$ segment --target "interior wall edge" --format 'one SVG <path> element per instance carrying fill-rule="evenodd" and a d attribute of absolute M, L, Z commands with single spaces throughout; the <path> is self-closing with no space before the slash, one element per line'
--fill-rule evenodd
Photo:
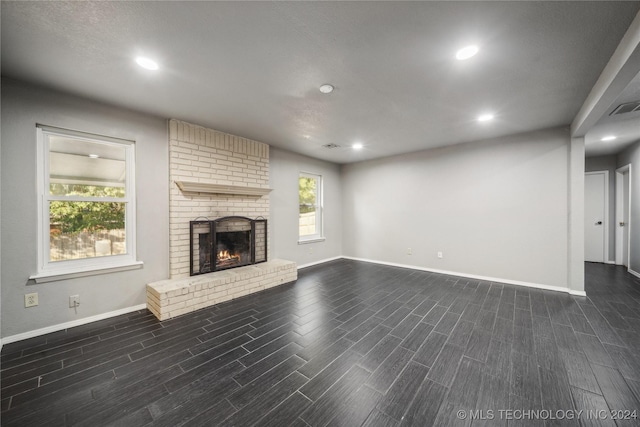
<path fill-rule="evenodd" d="M 357 261 L 367 262 L 384 265 L 421 271 L 430 272 L 461 277 L 504 284 L 514 285 L 552 291 L 568 293 L 574 295 L 579 295 L 586 296 L 585 291 L 573 290 L 567 287 L 562 287 L 537 283 L 500 278 L 478 275 L 468 273 L 442 270 L 419 266 L 395 263 L 376 260 L 354 257 L 348 256 L 344 256 L 341 258 Z"/>
<path fill-rule="evenodd" d="M 0 341 L 0 350 L 2 345 L 11 343 L 63 330 L 78 326 L 80 326 L 102 320 L 141 310 L 146 310 L 147 306 L 146 303 L 137 305 L 101 314 L 83 318 L 76 320 L 33 330 L 2 338 Z"/>
<path fill-rule="evenodd" d="M 341 255 L 333 257 L 329 258 L 328 258 L 299 265 L 297 267 L 298 270 L 310 267 L 329 262 L 347 258 L 342 255 Z"/>

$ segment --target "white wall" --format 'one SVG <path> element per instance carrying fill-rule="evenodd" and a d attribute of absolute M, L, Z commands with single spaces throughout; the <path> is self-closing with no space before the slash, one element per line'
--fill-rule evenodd
<path fill-rule="evenodd" d="M 637 274 L 640 274 L 640 140 L 617 155 L 617 163 L 619 168 L 628 164 L 632 165 L 631 179 L 630 183 L 631 187 L 631 209 L 630 222 L 631 228 L 630 237 L 630 258 L 629 269 L 633 271 Z M 6 247 L 3 247 L 3 253 L 6 253 Z"/>
<path fill-rule="evenodd" d="M 271 147 L 270 152 L 270 186 L 273 190 L 270 194 L 271 213 L 270 218 L 270 231 L 271 257 L 276 258 L 281 258 L 294 261 L 299 265 L 304 265 L 340 256 L 342 255 L 342 237 L 343 233 L 342 218 L 342 189 L 340 179 L 340 169 L 338 165 L 304 156 L 287 151 Z M 303 244 L 298 244 L 298 213 L 299 209 L 298 190 L 298 179 L 300 171 L 321 175 L 323 179 L 324 199 L 324 231 L 325 241 Z"/>
<path fill-rule="evenodd" d="M 585 172 L 600 171 L 609 170 L 609 252 L 608 260 L 605 261 L 615 262 L 615 193 L 615 172 L 617 159 L 615 155 L 606 156 L 588 157 L 585 160 Z"/>
<path fill-rule="evenodd" d="M 567 129 L 560 128 L 461 145 L 343 166 L 343 249 L 346 256 L 427 268 L 563 288 L 568 288 L 568 197 L 570 136 Z M 443 251 L 443 259 L 436 258 L 437 251 Z"/>
<path fill-rule="evenodd" d="M 145 284 L 168 277 L 168 149 L 167 120 L 92 102 L 87 100 L 2 78 L 1 181 L 2 206 L 1 243 L 3 249 L 1 262 L 2 320 L 2 338 L 88 317 L 95 316 L 145 303 Z M 27 278 L 37 271 L 36 138 L 36 123 L 122 138 L 136 141 L 137 227 L 137 259 L 144 262 L 143 269 L 37 284 Z M 39 306 L 24 309 L 24 293 L 39 293 Z M 81 303 L 77 313 L 68 307 L 69 295 L 80 295 Z"/>

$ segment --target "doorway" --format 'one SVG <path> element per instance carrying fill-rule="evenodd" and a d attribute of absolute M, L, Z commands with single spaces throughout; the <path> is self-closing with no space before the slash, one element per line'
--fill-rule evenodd
<path fill-rule="evenodd" d="M 609 171 L 585 172 L 585 207 L 584 214 L 585 222 L 584 226 L 585 246 L 585 261 L 604 263 L 608 258 L 608 225 L 609 221 L 608 214 L 608 203 Z"/>
<path fill-rule="evenodd" d="M 615 260 L 617 265 L 629 266 L 629 252 L 630 220 L 630 186 L 631 164 L 616 169 L 616 253 Z"/>

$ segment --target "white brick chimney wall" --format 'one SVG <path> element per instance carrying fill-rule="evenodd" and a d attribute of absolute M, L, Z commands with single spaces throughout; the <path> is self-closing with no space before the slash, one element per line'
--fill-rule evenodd
<path fill-rule="evenodd" d="M 174 181 L 180 181 L 263 188 L 269 188 L 269 145 L 173 119 L 169 123 L 170 189 L 170 278 L 189 277 L 189 221 L 202 217 L 213 219 L 234 215 L 245 216 L 250 218 L 263 217 L 269 219 L 269 196 L 251 196 L 199 193 L 183 194 Z"/>

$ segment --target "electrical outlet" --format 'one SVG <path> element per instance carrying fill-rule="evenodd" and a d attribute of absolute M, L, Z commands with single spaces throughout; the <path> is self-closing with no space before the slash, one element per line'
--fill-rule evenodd
<path fill-rule="evenodd" d="M 313 248 L 311 247 L 309 247 L 309 254 L 312 254 L 313 252 Z"/>
<path fill-rule="evenodd" d="M 439 251 L 437 253 L 437 257 L 441 259 L 442 257 L 443 259 L 443 252 Z"/>
<path fill-rule="evenodd" d="M 30 307 L 37 306 L 38 304 L 38 293 L 31 293 L 29 294 L 25 294 L 25 307 Z"/>
<path fill-rule="evenodd" d="M 80 304 L 80 299 L 79 295 L 73 295 L 69 297 L 69 308 L 74 308 L 79 306 Z"/>
<path fill-rule="evenodd" d="M 412 255 L 412 248 L 407 248 L 407 255 Z"/>

